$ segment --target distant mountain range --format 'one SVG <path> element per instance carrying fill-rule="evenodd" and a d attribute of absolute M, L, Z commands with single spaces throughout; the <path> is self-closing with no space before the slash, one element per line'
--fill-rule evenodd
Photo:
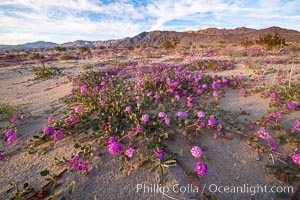
<path fill-rule="evenodd" d="M 83 46 L 92 47 L 116 47 L 141 46 L 157 46 L 162 44 L 165 40 L 175 38 L 179 39 L 178 46 L 206 45 L 218 44 L 223 43 L 240 43 L 246 40 L 255 40 L 260 35 L 268 33 L 278 33 L 280 36 L 285 38 L 286 42 L 300 42 L 300 32 L 294 30 L 277 27 L 272 27 L 260 30 L 241 27 L 242 28 L 231 29 L 227 29 L 209 28 L 196 31 L 177 32 L 175 31 L 159 31 L 143 32 L 133 37 L 127 37 L 123 39 L 110 40 L 102 41 L 89 41 L 77 40 L 77 41 L 60 44 L 49 42 L 40 41 L 36 42 L 17 45 L 0 45 L 0 51 L 4 51 L 16 49 L 17 50 L 25 50 L 45 48 L 53 48 L 57 46 L 69 48 L 75 48 Z"/>

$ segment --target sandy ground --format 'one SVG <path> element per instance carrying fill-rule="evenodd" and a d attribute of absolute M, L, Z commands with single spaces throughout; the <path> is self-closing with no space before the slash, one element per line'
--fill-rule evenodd
<path fill-rule="evenodd" d="M 120 162 L 106 153 L 93 160 L 93 167 L 87 176 L 81 175 L 79 171 L 67 172 L 62 179 L 62 184 L 59 188 L 68 199 L 107 199 L 200 199 L 201 191 L 196 192 L 188 191 L 179 193 L 171 191 L 164 194 L 157 192 L 148 192 L 149 188 L 153 188 L 157 181 L 156 173 L 150 173 L 145 170 L 136 170 L 129 176 L 119 171 Z M 22 142 L 29 139 L 44 127 L 47 118 L 50 114 L 58 117 L 63 115 L 65 108 L 57 99 L 67 95 L 71 87 L 70 83 L 63 83 L 68 80 L 64 77 L 42 81 L 27 81 L 34 78 L 32 66 L 19 66 L 0 68 L 0 101 L 15 106 L 20 105 L 31 115 L 18 129 L 21 135 L 12 146 L 1 140 L 1 149 L 8 151 L 13 151 L 21 147 Z M 210 193 L 209 188 L 214 189 L 214 185 L 223 186 L 241 186 L 245 184 L 249 186 L 263 185 L 272 186 L 281 186 L 285 185 L 276 179 L 268 176 L 263 165 L 270 162 L 267 155 L 263 155 L 262 160 L 257 162 L 257 153 L 247 145 L 245 140 L 237 137 L 229 141 L 219 138 L 213 139 L 211 130 L 201 135 L 196 143 L 206 147 L 204 154 L 208 159 L 209 174 L 200 180 L 200 184 L 205 188 L 205 193 Z M 39 188 L 47 183 L 38 173 L 45 169 L 54 169 L 53 162 L 54 156 L 61 157 L 69 157 L 76 153 L 72 143 L 66 138 L 56 143 L 45 156 L 40 153 L 28 154 L 20 149 L 7 159 L 0 162 L 0 199 L 7 199 L 12 196 L 12 192 L 5 192 L 11 187 L 10 183 L 14 181 L 21 183 L 28 182 L 32 187 Z M 267 114 L 269 101 L 264 99 L 255 94 L 245 98 L 236 91 L 230 90 L 226 92 L 226 97 L 220 100 L 220 105 L 228 110 L 238 111 L 241 107 L 250 113 L 250 120 L 255 121 Z M 169 172 L 161 186 L 167 186 L 172 190 L 172 185 L 177 184 L 181 187 L 188 189 L 192 183 L 177 165 L 169 168 Z M 171 151 L 178 152 L 182 148 L 184 156 L 179 158 L 190 170 L 194 169 L 196 161 L 190 154 L 190 146 L 182 144 L 182 137 L 177 135 L 177 141 L 168 144 Z M 247 194 L 233 194 L 217 193 L 218 199 L 279 199 L 275 195 L 268 193 L 261 193 L 253 195 Z M 72 63 L 56 63 L 56 65 L 74 75 L 82 72 L 81 68 Z M 240 64 L 235 70 L 218 73 L 222 75 L 235 75 L 240 73 L 251 74 L 251 70 Z M 291 126 L 300 113 L 296 112 L 289 117 L 284 119 L 284 126 Z M 66 190 L 72 181 L 76 182 L 75 189 L 71 196 Z M 145 184 L 145 188 L 138 190 L 138 184 Z"/>

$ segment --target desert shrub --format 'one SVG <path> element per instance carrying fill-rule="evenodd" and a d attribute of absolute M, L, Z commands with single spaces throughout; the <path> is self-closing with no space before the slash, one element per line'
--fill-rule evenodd
<path fill-rule="evenodd" d="M 169 38 L 165 40 L 162 44 L 162 47 L 165 49 L 174 49 L 180 41 L 177 37 L 175 38 Z"/>
<path fill-rule="evenodd" d="M 33 60 L 40 59 L 44 57 L 38 53 L 34 52 L 30 54 L 29 53 L 28 59 Z"/>
<path fill-rule="evenodd" d="M 86 64 L 81 67 L 85 70 L 88 70 L 93 68 L 93 65 L 91 64 Z"/>
<path fill-rule="evenodd" d="M 273 35 L 269 33 L 266 34 L 258 36 L 260 37 L 256 40 L 257 45 L 258 44 L 267 47 L 268 49 L 272 49 L 276 47 L 281 47 L 285 45 L 285 39 L 281 37 L 278 33 L 276 33 Z"/>
<path fill-rule="evenodd" d="M 56 51 L 66 51 L 66 49 L 67 48 L 58 46 L 54 48 Z"/>
<path fill-rule="evenodd" d="M 174 47 L 171 41 L 169 40 L 165 40 L 162 45 L 163 48 L 168 49 L 174 48 Z"/>
<path fill-rule="evenodd" d="M 80 54 L 81 53 L 91 53 L 91 52 L 90 48 L 89 48 L 85 46 L 81 47 L 79 49 Z"/>
<path fill-rule="evenodd" d="M 241 44 L 242 46 L 247 47 L 251 46 L 255 43 L 252 41 L 247 39 L 241 42 Z"/>
<path fill-rule="evenodd" d="M 128 46 L 128 48 L 127 46 L 128 50 L 134 50 L 134 46 Z"/>
<path fill-rule="evenodd" d="M 34 72 L 35 70 L 36 79 L 47 79 L 53 76 L 60 75 L 62 70 L 57 67 L 46 66 L 44 67 L 35 68 Z"/>
<path fill-rule="evenodd" d="M 1 103 L 0 106 L 0 121 L 2 121 L 10 119 L 15 116 L 19 113 L 20 109 L 19 107 L 15 107 L 10 105 L 6 103 Z"/>
<path fill-rule="evenodd" d="M 69 60 L 78 59 L 78 58 L 72 55 L 66 54 L 64 54 L 58 57 L 59 62 L 60 61 L 62 61 Z"/>

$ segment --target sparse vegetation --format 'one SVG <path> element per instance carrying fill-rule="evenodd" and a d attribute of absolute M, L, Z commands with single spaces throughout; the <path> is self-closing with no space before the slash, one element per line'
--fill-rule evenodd
<path fill-rule="evenodd" d="M 15 116 L 19 114 L 20 110 L 20 108 L 18 107 L 12 106 L 6 103 L 0 103 L 0 121 L 8 120 Z"/>
<path fill-rule="evenodd" d="M 42 67 L 38 67 L 34 69 L 35 73 L 36 79 L 47 79 L 52 77 L 57 76 L 61 74 L 61 69 L 60 69 L 57 67 L 48 66 L 44 66 Z"/>
<path fill-rule="evenodd" d="M 258 36 L 260 37 L 256 40 L 257 45 L 258 44 L 267 47 L 268 49 L 272 49 L 282 47 L 285 45 L 285 39 L 281 37 L 278 33 L 273 34 L 269 33 L 266 34 Z"/>

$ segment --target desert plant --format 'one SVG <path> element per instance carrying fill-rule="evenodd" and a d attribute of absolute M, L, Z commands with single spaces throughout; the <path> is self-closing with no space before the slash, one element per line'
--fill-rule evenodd
<path fill-rule="evenodd" d="M 90 48 L 86 46 L 83 46 L 79 48 L 79 52 L 82 53 L 91 53 L 91 52 Z"/>
<path fill-rule="evenodd" d="M 36 68 L 35 71 L 36 79 L 46 79 L 51 77 L 57 75 L 61 74 L 61 70 L 57 67 L 54 67 L 44 66 L 42 67 Z"/>
<path fill-rule="evenodd" d="M 258 36 L 260 37 L 256 40 L 256 43 L 260 45 L 265 46 L 269 49 L 274 49 L 276 47 L 281 47 L 285 45 L 285 39 L 281 37 L 280 36 L 278 33 L 276 33 L 273 35 L 269 33 L 266 34 Z"/>

